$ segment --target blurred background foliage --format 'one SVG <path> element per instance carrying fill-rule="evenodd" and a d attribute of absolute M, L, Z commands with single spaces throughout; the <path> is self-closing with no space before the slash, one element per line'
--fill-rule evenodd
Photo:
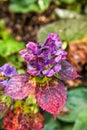
<path fill-rule="evenodd" d="M 65 83 L 67 86 L 67 91 L 68 89 L 67 96 L 67 102 L 61 113 L 58 116 L 56 120 L 54 120 L 52 116 L 49 114 L 44 112 L 45 124 L 45 128 L 44 126 L 43 130 L 87 130 L 87 0 L 0 0 L 0 66 L 7 62 L 15 66 L 16 66 L 17 69 L 19 73 L 23 73 L 25 69 L 25 64 L 20 56 L 18 52 L 19 50 L 23 49 L 28 41 L 34 41 L 34 42 L 38 41 L 42 43 L 46 40 L 45 39 L 50 32 L 58 33 L 60 37 L 63 42 L 63 48 L 67 50 L 68 54 L 67 58 L 75 68 L 77 71 L 82 77 L 81 79 L 78 79 L 74 81 L 66 81 Z M 0 120 L 0 130 L 2 130 L 2 123 Z"/>

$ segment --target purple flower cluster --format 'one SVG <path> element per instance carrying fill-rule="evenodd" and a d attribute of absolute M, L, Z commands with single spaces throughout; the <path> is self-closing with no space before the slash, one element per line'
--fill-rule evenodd
<path fill-rule="evenodd" d="M 60 40 L 58 35 L 56 34 L 50 33 L 52 34 L 49 34 L 44 44 L 42 44 L 42 45 L 38 43 L 30 42 L 26 45 L 26 49 L 25 50 L 21 50 L 20 53 L 26 62 L 27 62 L 28 66 L 27 72 L 31 75 L 38 76 L 42 76 L 47 75 L 45 76 L 49 77 L 53 76 L 56 72 L 57 73 L 61 70 L 61 66 L 60 62 L 61 60 L 65 60 L 66 58 L 67 53 L 62 48 L 62 42 Z"/>
<path fill-rule="evenodd" d="M 12 98 L 16 100 L 19 99 L 24 99 L 28 96 L 32 94 L 34 94 L 37 102 L 40 107 L 48 112 L 49 112 L 54 115 L 55 118 L 64 105 L 66 101 L 66 90 L 63 84 L 60 80 L 68 80 L 77 78 L 79 76 L 73 67 L 70 63 L 66 61 L 66 57 L 67 53 L 62 48 L 62 43 L 60 40 L 58 35 L 56 34 L 50 33 L 52 34 L 49 34 L 44 44 L 34 43 L 35 42 L 30 42 L 26 45 L 26 49 L 20 51 L 20 55 L 21 54 L 23 59 L 27 62 L 27 73 L 23 74 L 17 74 L 15 67 L 13 67 L 8 64 L 6 64 L 1 67 L 0 68 L 0 76 L 1 74 L 0 80 L 0 84 L 3 86 L 7 86 L 5 87 L 4 88 L 4 93 Z M 57 74 L 58 79 L 54 78 Z M 41 79 L 39 83 L 37 79 Z M 48 79 L 48 77 L 53 77 L 51 78 Z"/>
<path fill-rule="evenodd" d="M 8 78 L 13 76 L 17 74 L 16 69 L 15 67 L 11 66 L 8 64 L 4 64 L 4 65 L 0 67 L 0 74 L 1 76 L 0 83 L 2 86 L 6 86 L 8 81 Z"/>

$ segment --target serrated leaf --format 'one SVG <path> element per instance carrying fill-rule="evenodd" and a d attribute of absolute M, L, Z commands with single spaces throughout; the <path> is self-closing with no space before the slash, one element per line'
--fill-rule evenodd
<path fill-rule="evenodd" d="M 69 109 L 69 112 L 66 113 L 62 116 L 58 116 L 58 120 L 59 119 L 65 122 L 75 122 L 76 119 L 79 114 L 82 110 L 87 109 L 87 99 L 86 101 L 87 97 L 87 88 L 85 88 L 84 86 L 82 87 L 75 88 L 69 91 L 68 94 L 67 102 L 65 106 L 65 107 Z"/>
<path fill-rule="evenodd" d="M 19 74 L 21 75 L 16 75 L 11 78 L 8 82 L 7 86 L 4 91 L 4 93 L 12 98 L 17 100 L 18 99 L 23 99 L 29 95 L 29 94 L 33 93 L 35 88 L 34 84 L 32 84 L 32 80 L 28 78 L 30 77 L 29 76 L 25 74 Z"/>
<path fill-rule="evenodd" d="M 49 86 L 48 84 L 42 84 L 41 88 L 39 85 L 37 85 L 36 90 L 36 98 L 37 102 L 42 109 L 52 114 L 53 114 L 53 115 L 55 119 L 58 113 L 59 115 L 59 113 L 63 107 L 66 101 L 66 91 L 62 82 L 60 82 L 52 80 L 52 81 L 49 82 Z"/>
<path fill-rule="evenodd" d="M 74 40 L 81 39 L 85 36 L 87 35 L 87 18 L 82 17 L 79 19 L 74 19 L 60 20 L 57 22 L 50 24 L 47 25 L 43 27 L 41 27 L 38 33 L 38 41 L 42 43 L 44 42 L 46 38 L 49 33 L 55 33 L 59 34 L 61 40 L 67 41 L 69 42 Z"/>

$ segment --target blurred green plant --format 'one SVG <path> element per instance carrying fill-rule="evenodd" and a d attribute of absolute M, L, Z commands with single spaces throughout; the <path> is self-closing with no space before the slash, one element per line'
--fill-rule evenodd
<path fill-rule="evenodd" d="M 41 28 L 40 29 L 38 32 L 38 41 L 42 43 L 44 42 L 44 39 L 46 39 L 47 35 L 52 32 L 55 33 L 59 34 L 60 38 L 63 41 L 71 42 L 72 41 L 81 39 L 85 37 L 86 35 L 87 37 L 87 18 L 85 17 L 80 17 L 82 18 L 74 19 L 60 20 L 57 22 L 50 24 L 47 25 Z"/>
<path fill-rule="evenodd" d="M 76 120 L 73 130 L 87 130 L 87 109 L 81 112 Z"/>
<path fill-rule="evenodd" d="M 27 13 L 28 12 L 42 12 L 48 8 L 50 4 L 51 0 L 11 0 L 10 7 L 11 10 L 15 12 Z"/>
<path fill-rule="evenodd" d="M 35 12 L 40 13 L 48 9 L 52 1 L 53 3 L 54 1 L 55 6 L 58 6 L 59 8 L 62 7 L 66 9 L 75 11 L 76 12 L 82 12 L 87 13 L 87 1 L 85 0 L 79 1 L 81 0 L 11 0 L 10 5 L 10 9 L 14 12 L 19 13 L 20 11 L 20 13 Z"/>
<path fill-rule="evenodd" d="M 0 66 L 7 62 L 8 62 L 15 66 L 19 69 L 22 65 L 23 60 L 22 59 L 18 53 L 18 51 L 24 48 L 24 43 L 23 42 L 19 42 L 14 39 L 13 37 L 8 31 L 5 26 L 4 21 L 0 21 L 0 57 L 1 63 L 0 61 Z"/>
<path fill-rule="evenodd" d="M 44 115 L 45 121 L 45 125 L 43 129 L 44 130 L 50 130 L 48 129 L 53 130 L 59 130 L 61 126 L 60 122 L 54 120 L 54 118 L 52 117 L 53 116 L 48 113 L 45 113 Z"/>
<path fill-rule="evenodd" d="M 86 101 L 87 97 L 87 88 L 83 86 L 81 87 L 82 86 L 75 88 L 69 91 L 68 94 L 67 102 L 65 106 L 68 110 L 69 108 L 69 111 L 62 116 L 58 116 L 58 120 L 59 119 L 65 122 L 75 122 L 78 116 L 83 110 L 87 109 L 87 99 Z M 75 130 L 77 130 L 76 128 Z"/>

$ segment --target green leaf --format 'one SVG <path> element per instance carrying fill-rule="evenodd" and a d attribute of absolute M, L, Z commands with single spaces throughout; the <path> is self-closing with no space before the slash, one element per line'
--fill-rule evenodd
<path fill-rule="evenodd" d="M 61 0 L 59 1 L 63 2 L 67 4 L 71 4 L 77 1 L 75 0 Z"/>
<path fill-rule="evenodd" d="M 10 6 L 11 10 L 15 12 L 18 12 L 25 13 L 33 11 L 36 12 L 40 12 L 40 9 L 38 5 L 36 4 L 32 4 L 25 6 L 27 7 L 22 7 L 21 5 L 13 4 L 11 5 Z"/>
<path fill-rule="evenodd" d="M 51 80 L 51 78 L 47 78 L 46 76 L 42 77 L 36 76 L 35 78 L 37 83 L 42 83 L 47 82 Z"/>
<path fill-rule="evenodd" d="M 46 112 L 44 117 L 45 119 L 45 124 L 44 122 L 45 125 L 43 129 L 44 130 L 58 130 L 59 127 L 60 129 L 60 123 L 58 121 L 54 120 L 53 116 L 47 113 Z"/>
<path fill-rule="evenodd" d="M 16 100 L 13 106 L 15 107 L 13 108 L 16 108 L 21 106 L 25 103 L 24 102 L 23 100 Z"/>
<path fill-rule="evenodd" d="M 87 130 L 87 109 L 83 111 L 79 114 L 77 119 L 76 120 L 73 130 Z"/>
<path fill-rule="evenodd" d="M 5 62 L 6 64 L 6 59 L 5 58 L 0 56 L 0 62 L 1 60 L 0 65 L 1 67 Z"/>
<path fill-rule="evenodd" d="M 11 4 L 17 4 L 23 6 L 27 6 L 25 5 L 31 4 L 37 1 L 38 0 L 11 0 Z"/>
<path fill-rule="evenodd" d="M 63 40 L 69 42 L 75 40 L 81 39 L 85 36 L 87 36 L 87 18 L 83 18 L 83 17 L 79 19 L 75 19 L 59 20 L 59 21 L 45 26 L 40 28 L 39 32 L 38 33 L 38 41 L 42 43 L 44 42 L 46 38 L 49 33 L 55 33 L 59 34 L 61 40 Z"/>
<path fill-rule="evenodd" d="M 51 0 L 24 0 L 26 1 L 22 0 L 12 0 L 10 5 L 10 9 L 15 12 L 18 12 L 25 13 L 33 11 L 36 12 L 41 12 L 47 9 L 49 6 Z"/>
<path fill-rule="evenodd" d="M 6 58 L 10 64 L 14 65 L 14 67 L 15 65 L 17 69 L 18 69 L 22 67 L 23 60 L 19 54 L 17 54 L 13 55 L 15 54 L 11 55 Z"/>
<path fill-rule="evenodd" d="M 6 57 L 12 54 L 17 53 L 18 53 L 18 51 L 24 48 L 24 44 L 22 42 L 18 42 L 13 38 L 8 39 L 10 40 L 7 40 L 3 41 L 5 40 L 0 40 L 0 55 L 4 57 Z"/>
<path fill-rule="evenodd" d="M 66 124 L 68 125 L 64 125 L 62 129 L 63 130 L 73 130 L 73 125 L 71 124 Z"/>
<path fill-rule="evenodd" d="M 4 22 L 2 21 L 0 21 L 0 54 L 2 57 L 6 57 L 15 53 L 18 53 L 18 51 L 24 48 L 24 43 L 23 42 L 19 42 L 15 40 L 12 36 L 7 30 L 5 27 Z"/>
<path fill-rule="evenodd" d="M 39 4 L 41 10 L 43 10 L 43 11 L 49 7 L 51 0 L 38 0 L 38 4 Z"/>
<path fill-rule="evenodd" d="M 6 103 L 8 106 L 8 108 L 11 104 L 11 100 L 12 102 L 11 98 L 5 95 L 0 95 L 0 100 L 4 102 L 6 102 Z"/>
<path fill-rule="evenodd" d="M 62 116 L 58 116 L 58 120 L 59 119 L 65 122 L 74 122 L 79 114 L 82 110 L 87 109 L 87 88 L 85 87 L 77 87 L 79 88 L 75 88 L 69 91 L 68 94 L 67 102 L 65 106 L 66 107 L 69 109 L 69 112 L 68 112 Z"/>

